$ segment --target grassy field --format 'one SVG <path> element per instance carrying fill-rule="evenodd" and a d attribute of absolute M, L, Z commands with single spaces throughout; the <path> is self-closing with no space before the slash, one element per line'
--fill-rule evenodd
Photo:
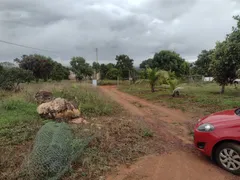
<path fill-rule="evenodd" d="M 227 86 L 224 94 L 220 94 L 220 88 L 217 84 L 213 83 L 199 83 L 185 84 L 181 84 L 177 87 L 182 87 L 184 88 L 181 92 L 179 97 L 171 97 L 171 92 L 167 86 L 163 86 L 155 88 L 157 89 L 155 93 L 151 93 L 149 85 L 145 83 L 146 84 L 136 84 L 129 86 L 122 85 L 118 88 L 123 91 L 131 94 L 137 96 L 165 105 L 171 108 L 181 109 L 182 111 L 193 112 L 202 112 L 203 114 L 207 114 L 226 109 L 230 109 L 240 107 L 240 87 L 236 89 L 234 86 Z"/>
<path fill-rule="evenodd" d="M 142 122 L 137 123 L 132 119 L 115 103 L 95 88 L 87 84 L 81 84 L 69 81 L 57 82 L 25 84 L 21 92 L 15 93 L 0 91 L 0 179 L 17 179 L 21 171 L 24 161 L 31 151 L 37 131 L 49 120 L 41 119 L 36 112 L 37 105 L 34 98 L 35 93 L 40 90 L 52 91 L 55 97 L 62 97 L 78 105 L 83 117 L 90 123 L 86 124 L 70 124 L 76 138 L 83 139 L 89 137 L 94 137 L 85 151 L 83 157 L 79 158 L 73 165 L 73 170 L 63 179 L 82 179 L 84 180 L 97 179 L 119 164 L 129 164 L 137 158 L 147 154 L 155 153 L 163 149 L 163 143 L 158 143 L 162 140 L 149 130 L 147 125 Z"/>

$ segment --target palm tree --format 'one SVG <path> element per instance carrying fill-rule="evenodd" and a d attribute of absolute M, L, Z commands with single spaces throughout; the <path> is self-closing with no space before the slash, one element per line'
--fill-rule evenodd
<path fill-rule="evenodd" d="M 152 93 L 153 92 L 155 92 L 155 86 L 157 83 L 161 74 L 161 72 L 156 68 L 153 69 L 148 67 L 146 70 L 147 74 L 148 81 L 150 85 Z"/>
<path fill-rule="evenodd" d="M 162 85 L 163 84 L 168 84 L 170 87 L 171 92 L 173 92 L 172 96 L 179 95 L 179 90 L 184 88 L 178 87 L 177 89 L 178 80 L 176 78 L 174 73 L 162 70 L 158 70 L 157 68 L 153 69 L 148 67 L 146 70 L 147 74 L 148 81 L 150 85 L 152 93 L 153 92 L 155 92 L 155 88 L 156 84 Z"/>

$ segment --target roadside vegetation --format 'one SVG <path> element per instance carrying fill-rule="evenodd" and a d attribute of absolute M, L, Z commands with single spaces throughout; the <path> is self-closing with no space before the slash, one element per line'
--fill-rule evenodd
<path fill-rule="evenodd" d="M 41 83 L 21 84 L 21 91 L 17 93 L 13 93 L 8 91 L 0 91 L 1 100 L 0 103 L 0 168 L 0 179 L 9 179 L 26 178 L 23 172 L 23 168 L 26 162 L 26 158 L 30 155 L 33 147 L 34 140 L 38 131 L 42 126 L 51 121 L 40 118 L 36 111 L 37 105 L 34 98 L 35 93 L 42 89 L 52 92 L 55 97 L 62 97 L 77 104 L 82 114 L 82 118 L 88 123 L 76 124 L 68 124 L 76 139 L 90 139 L 89 143 L 83 150 L 79 149 L 81 156 L 76 158 L 72 165 L 72 169 L 64 174 L 64 179 L 95 179 L 103 176 L 119 164 L 128 164 L 132 162 L 136 159 L 144 155 L 159 152 L 163 149 L 160 138 L 152 133 L 144 122 L 136 122 L 132 119 L 114 102 L 100 92 L 95 88 L 89 85 L 68 81 L 61 82 L 49 82 Z M 151 149 L 147 148 L 149 146 L 153 147 Z"/>
<path fill-rule="evenodd" d="M 180 55 L 174 52 L 163 50 L 157 53 L 151 58 L 144 61 L 140 64 L 139 78 L 136 83 L 130 86 L 121 85 L 119 89 L 123 91 L 140 97 L 167 105 L 169 107 L 179 109 L 183 111 L 198 112 L 201 114 L 207 114 L 226 109 L 236 108 L 240 106 L 240 95 L 238 82 L 234 82 L 235 78 L 239 78 L 240 60 L 240 43 L 239 39 L 240 31 L 240 16 L 235 16 L 234 18 L 237 22 L 237 26 L 232 28 L 232 32 L 228 34 L 223 42 L 216 42 L 216 46 L 210 50 L 204 50 L 198 55 L 198 59 L 194 62 L 190 64 L 186 62 Z M 204 76 L 213 79 L 208 82 L 204 82 Z"/>
<path fill-rule="evenodd" d="M 182 110 L 183 111 L 190 112 L 207 114 L 226 109 L 230 109 L 240 107 L 240 94 L 239 89 L 240 87 L 236 89 L 234 85 L 226 87 L 226 92 L 223 94 L 219 93 L 219 85 L 215 83 L 198 83 L 182 83 L 177 86 L 185 88 L 180 91 L 180 96 L 175 97 L 170 96 L 172 90 L 169 85 L 165 85 L 157 86 L 155 93 L 152 93 L 149 89 L 149 83 L 142 83 L 129 86 L 125 86 L 123 85 L 118 88 L 123 91 L 131 94 L 137 96 L 165 105 L 168 107 Z"/>

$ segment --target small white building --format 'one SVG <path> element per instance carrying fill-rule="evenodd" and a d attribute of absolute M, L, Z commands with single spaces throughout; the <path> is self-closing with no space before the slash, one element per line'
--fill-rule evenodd
<path fill-rule="evenodd" d="M 215 79 L 212 77 L 203 77 L 203 81 L 206 82 L 211 82 Z"/>

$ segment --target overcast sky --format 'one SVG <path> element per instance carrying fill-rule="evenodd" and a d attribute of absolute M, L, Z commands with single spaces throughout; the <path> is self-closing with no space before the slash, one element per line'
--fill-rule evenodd
<path fill-rule="evenodd" d="M 223 40 L 226 34 L 231 32 L 231 28 L 235 23 L 231 16 L 240 14 L 240 0 L 39 0 L 36 2 L 32 0 L 0 0 L 0 40 L 6 41 L 47 50 L 54 51 L 53 53 L 24 48 L 2 43 L 0 43 L 0 61 L 11 61 L 15 58 L 25 54 L 39 53 L 43 55 L 50 56 L 54 59 L 67 64 L 72 56 L 82 56 L 90 63 L 96 59 L 95 48 L 98 47 L 99 51 L 99 63 L 114 62 L 117 54 L 126 54 L 135 60 L 136 65 L 146 58 L 152 57 L 154 53 L 164 49 L 174 50 L 188 61 L 194 61 L 201 50 L 213 48 L 217 40 Z"/>

